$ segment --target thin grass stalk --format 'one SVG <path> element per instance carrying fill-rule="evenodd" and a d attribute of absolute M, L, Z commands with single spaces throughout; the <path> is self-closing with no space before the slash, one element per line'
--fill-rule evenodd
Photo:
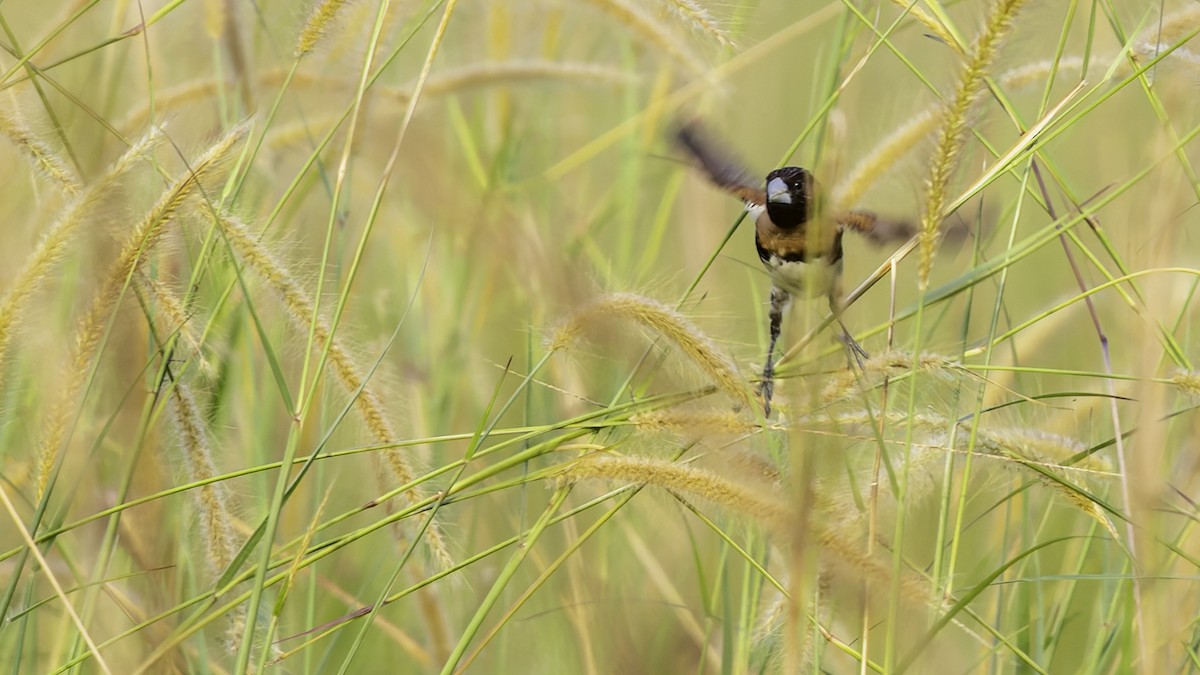
<path fill-rule="evenodd" d="M 457 669 L 459 663 L 463 658 L 470 643 L 478 632 L 489 611 L 498 601 L 501 595 L 523 562 L 565 501 L 571 490 L 568 486 L 560 486 L 555 492 L 550 501 L 520 546 L 499 574 L 465 628 L 460 639 L 442 668 L 441 675 L 449 675 L 463 672 Z"/>
<path fill-rule="evenodd" d="M 331 325 L 336 328 L 344 310 L 372 231 L 377 221 L 386 192 L 399 158 L 402 145 L 431 72 L 434 59 L 438 54 L 457 6 L 457 0 L 447 0 L 419 72 L 412 96 L 398 130 L 389 156 L 380 175 L 358 244 L 346 275 L 346 281 L 334 309 Z M 424 538 L 443 568 L 452 565 L 453 561 L 433 519 L 446 496 L 442 493 L 416 536 Z M 441 602 L 424 601 L 419 604 L 431 638 L 437 643 L 443 635 L 444 606 Z M 336 211 L 341 184 L 339 175 L 327 230 L 327 237 L 332 234 L 336 219 Z M 358 644 L 365 636 L 365 626 L 338 672 L 345 673 Z M 317 365 L 318 370 L 323 368 L 333 343 L 332 339 L 323 342 L 322 353 Z M 342 164 L 343 170 L 349 158 L 350 142 L 354 137 L 352 132 L 348 138 Z M 381 29 L 381 22 L 377 21 L 371 45 L 373 51 Z M 416 541 L 408 548 L 399 564 L 403 566 Z M 380 20 L 386 16 L 387 2 L 381 5 Z M 310 328 L 309 347 L 314 344 Z M 323 255 L 328 255 L 328 237 Z M 362 85 L 366 83 L 366 71 L 364 71 Z M 359 96 L 365 93 L 360 86 Z M 318 308 L 314 308 L 314 322 Z M 430 589 L 430 593 L 436 594 L 436 589 Z M 389 501 L 388 510 L 394 508 Z M 369 54 L 367 64 L 372 60 Z"/>

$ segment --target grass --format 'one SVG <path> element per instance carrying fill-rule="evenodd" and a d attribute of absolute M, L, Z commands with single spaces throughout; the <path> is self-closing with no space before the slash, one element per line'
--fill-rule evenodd
<path fill-rule="evenodd" d="M 770 672 L 1175 673 L 1200 671 L 1200 540 L 1196 539 L 1197 263 L 1199 13 L 1191 3 L 843 2 L 604 0 L 555 3 L 182 2 L 50 4 L 11 0 L 0 7 L 0 438 L 0 669 L 11 673 Z M 737 203 L 706 184 L 669 143 L 674 124 L 697 116 L 734 146 L 756 176 L 788 162 L 812 168 L 835 208 L 865 208 L 922 225 L 917 238 L 887 250 L 846 238 L 847 324 L 872 357 L 850 368 L 821 302 L 794 303 L 785 322 L 776 411 L 766 419 L 754 394 L 765 343 L 768 281 Z"/>

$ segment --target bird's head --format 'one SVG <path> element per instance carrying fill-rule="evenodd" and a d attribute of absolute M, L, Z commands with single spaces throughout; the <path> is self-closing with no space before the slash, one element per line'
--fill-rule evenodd
<path fill-rule="evenodd" d="M 811 173 L 801 167 L 789 166 L 771 171 L 766 178 L 766 209 L 770 218 L 777 227 L 787 229 L 799 226 L 807 222 L 811 214 L 812 202 L 813 179 Z"/>

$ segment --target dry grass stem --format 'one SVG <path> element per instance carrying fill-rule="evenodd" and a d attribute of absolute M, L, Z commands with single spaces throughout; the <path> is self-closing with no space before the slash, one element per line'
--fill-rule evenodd
<path fill-rule="evenodd" d="M 152 110 L 159 115 L 177 109 L 190 103 L 210 100 L 222 90 L 236 85 L 232 81 L 204 78 L 187 82 L 155 92 L 154 97 L 141 103 L 127 112 L 114 126 L 128 132 L 141 128 L 149 118 Z"/>
<path fill-rule="evenodd" d="M 477 87 L 528 81 L 561 80 L 571 82 L 609 84 L 630 84 L 639 81 L 635 75 L 600 64 L 566 61 L 551 61 L 539 59 L 515 60 L 485 62 L 441 71 L 428 77 L 422 96 L 443 95 Z M 392 95 L 406 101 L 411 95 L 412 87 L 400 91 L 393 90 Z"/>
<path fill-rule="evenodd" d="M 114 126 L 119 129 L 127 131 L 139 129 L 149 118 L 152 111 L 160 116 L 193 103 L 208 102 L 218 98 L 220 94 L 239 85 L 236 81 L 227 78 L 202 77 L 157 90 L 152 98 L 148 98 L 128 110 Z M 293 74 L 292 87 L 300 85 L 325 91 L 332 87 L 346 86 L 344 82 L 330 77 L 300 72 Z M 276 87 L 288 77 L 288 71 L 276 68 L 267 70 L 259 75 L 256 84 L 262 88 Z"/>
<path fill-rule="evenodd" d="M 640 81 L 635 75 L 603 65 L 584 62 L 556 61 L 530 59 L 487 62 L 449 69 L 430 75 L 422 92 L 423 99 L 433 96 L 444 96 L 482 87 L 524 83 L 553 82 L 610 85 L 633 85 Z M 338 112 L 292 123 L 278 124 L 268 133 L 267 144 L 274 149 L 310 143 L 314 137 L 323 136 L 329 129 L 343 120 L 345 115 Z M 407 103 L 412 93 L 412 86 L 381 88 L 378 95 L 393 99 L 399 103 Z M 326 86 L 336 85 L 336 82 L 328 82 Z"/>

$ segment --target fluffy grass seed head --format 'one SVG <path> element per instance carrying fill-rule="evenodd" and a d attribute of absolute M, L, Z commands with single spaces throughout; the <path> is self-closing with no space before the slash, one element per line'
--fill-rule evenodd
<path fill-rule="evenodd" d="M 42 495 L 48 484 L 64 438 L 70 413 L 87 379 L 92 359 L 101 343 L 109 319 L 123 295 L 127 280 L 139 269 L 164 233 L 166 224 L 172 220 L 180 205 L 229 160 L 233 149 L 249 130 L 248 123 L 243 123 L 233 128 L 193 161 L 188 169 L 170 185 L 155 204 L 134 227 L 109 270 L 107 277 L 78 326 L 67 367 L 65 380 L 57 399 L 51 406 L 39 446 L 38 497 Z"/>
<path fill-rule="evenodd" d="M 667 27 L 635 6 L 622 0 L 586 0 L 591 4 L 610 16 L 648 44 L 658 49 L 667 55 L 678 65 L 695 75 L 704 76 L 703 64 L 704 60 L 690 50 L 677 35 L 673 34 Z"/>
<path fill-rule="evenodd" d="M 957 365 L 952 359 L 938 354 L 922 353 L 914 356 L 911 352 L 900 350 L 892 350 L 872 357 L 863 363 L 862 373 L 852 370 L 841 371 L 829 378 L 821 393 L 822 400 L 827 403 L 850 399 L 886 377 L 894 377 L 911 372 L 933 373 L 949 378 L 954 376 Z"/>
<path fill-rule="evenodd" d="M 289 321 L 299 330 L 307 333 L 314 316 L 314 303 L 310 295 L 290 271 L 249 228 L 247 224 L 232 214 L 220 213 L 215 216 L 230 245 L 247 266 L 277 294 Z M 319 345 L 329 344 L 328 356 L 335 378 L 347 393 L 358 392 L 354 405 L 370 435 L 377 444 L 386 446 L 401 440 L 386 412 L 382 398 L 369 381 L 364 384 L 364 376 L 348 347 L 333 333 L 326 318 L 317 314 L 315 323 L 311 325 L 315 342 Z M 387 447 L 375 455 L 377 469 L 385 474 L 378 478 L 385 487 L 412 483 L 416 476 L 401 448 Z M 425 538 L 431 552 L 440 565 L 448 567 L 454 563 L 437 523 L 433 523 L 426 529 Z M 420 490 L 405 491 L 406 502 L 414 503 L 424 498 Z"/>
<path fill-rule="evenodd" d="M 929 108 L 919 112 L 911 117 L 881 142 L 852 168 L 845 178 L 836 185 L 831 194 L 831 201 L 839 211 L 853 207 L 867 190 L 887 171 L 897 163 L 919 142 L 929 136 L 940 120 L 937 108 Z"/>
<path fill-rule="evenodd" d="M 797 535 L 794 513 L 784 498 L 762 489 L 753 489 L 707 471 L 683 464 L 654 459 L 603 455 L 589 457 L 569 465 L 561 475 L 573 479 L 588 478 L 635 482 L 657 486 L 680 494 L 699 498 L 747 517 L 786 538 L 793 538 Z M 886 584 L 892 577 L 890 564 L 868 555 L 850 539 L 857 535 L 811 523 L 812 534 L 820 545 L 827 570 L 852 569 L 858 577 L 866 576 Z M 900 581 L 903 596 L 919 604 L 926 604 L 932 593 L 927 585 L 906 574 Z"/>
<path fill-rule="evenodd" d="M 746 487 L 709 471 L 684 464 L 649 458 L 622 457 L 603 455 L 589 457 L 568 465 L 560 475 L 569 479 L 595 478 L 648 484 L 705 500 L 729 510 L 746 516 L 770 529 L 787 530 L 791 510 L 783 498 Z"/>
<path fill-rule="evenodd" d="M 725 47 L 734 48 L 734 44 L 728 33 L 710 13 L 697 0 L 661 0 L 667 10 L 695 32 L 708 37 Z"/>
<path fill-rule="evenodd" d="M 653 432 L 666 431 L 688 435 L 703 433 L 716 433 L 721 434 L 750 432 L 761 428 L 755 420 L 742 417 L 733 412 L 711 411 L 701 411 L 695 412 L 670 410 L 634 414 L 629 421 L 642 431 Z"/>
<path fill-rule="evenodd" d="M 55 267 L 64 257 L 80 225 L 86 222 L 94 209 L 110 191 L 113 184 L 141 159 L 146 157 L 163 136 L 156 128 L 132 146 L 96 180 L 80 191 L 63 209 L 57 218 L 47 229 L 8 288 L 0 298 L 0 365 L 4 362 L 5 356 L 13 334 L 20 325 L 29 299 L 41 283 L 52 275 Z"/>
<path fill-rule="evenodd" d="M 205 356 L 199 337 L 195 331 L 195 324 L 182 299 L 173 289 L 159 280 L 139 271 L 134 280 L 143 291 L 157 303 L 157 309 L 164 319 L 162 327 L 166 335 L 178 333 L 187 347 L 186 358 L 196 358 L 201 371 L 208 377 L 215 377 L 217 373 L 215 367 Z"/>
<path fill-rule="evenodd" d="M 1193 399 L 1200 399 L 1200 373 L 1193 371 L 1181 371 L 1171 378 L 1171 383 L 1175 386 L 1187 397 Z"/>
<path fill-rule="evenodd" d="M 919 285 L 922 290 L 928 287 L 933 255 L 944 213 L 950 177 L 966 133 L 968 112 L 982 89 L 983 78 L 1012 22 L 1024 0 L 996 0 L 982 34 L 977 40 L 953 95 L 943 115 L 927 184 L 925 209 L 922 215 L 920 236 Z"/>
<path fill-rule="evenodd" d="M 1140 59 L 1153 58 L 1158 52 L 1180 40 L 1200 26 L 1200 3 L 1188 2 L 1182 9 L 1162 17 L 1161 22 L 1149 22 L 1148 27 L 1142 32 L 1141 39 L 1134 46 L 1133 50 L 1135 58 Z"/>
<path fill-rule="evenodd" d="M 1098 455 L 1091 455 L 1075 460 L 1069 467 L 1065 463 L 1080 456 L 1087 450 L 1087 446 L 1076 439 L 1034 428 L 1013 427 L 983 430 L 980 437 L 987 442 L 1002 447 L 1011 452 L 1018 452 L 1022 457 L 1058 470 L 1066 470 L 1090 473 L 1109 474 L 1113 469 L 1111 463 L 1105 458 Z"/>
<path fill-rule="evenodd" d="M 612 293 L 599 298 L 576 311 L 556 329 L 547 346 L 552 351 L 562 350 L 579 339 L 587 322 L 599 316 L 610 316 L 642 325 L 671 342 L 688 357 L 722 390 L 735 399 L 752 407 L 757 404 L 753 395 L 731 359 L 717 348 L 709 338 L 680 313 L 658 301 L 632 293 Z"/>
<path fill-rule="evenodd" d="M 977 447 L 986 452 L 1010 460 L 1034 473 L 1042 483 L 1061 496 L 1072 506 L 1095 520 L 1110 533 L 1114 539 L 1120 539 L 1117 530 L 1102 507 L 1081 488 L 1063 476 L 1057 468 L 1059 462 L 1083 449 L 1081 444 L 1038 431 L 1031 432 L 1024 430 L 996 430 L 979 436 Z"/>
<path fill-rule="evenodd" d="M 36 173 L 46 177 L 68 195 L 75 195 L 80 190 L 80 182 L 74 171 L 67 165 L 49 145 L 26 126 L 17 113 L 0 111 L 0 133 L 8 137 L 13 144 L 30 163 Z"/>
<path fill-rule="evenodd" d="M 230 507 L 233 493 L 222 483 L 209 483 L 191 492 L 197 512 L 202 543 L 200 548 L 214 579 L 223 573 L 236 555 L 239 544 Z M 213 457 L 202 417 L 189 387 L 182 382 L 175 382 L 171 397 L 173 416 L 181 451 L 180 459 L 190 483 L 214 477 L 219 473 Z"/>
<path fill-rule="evenodd" d="M 956 52 L 961 54 L 961 50 L 957 42 L 943 24 L 919 6 L 905 0 L 892 0 L 893 4 L 908 12 L 910 16 L 929 30 L 931 34 Z"/>
<path fill-rule="evenodd" d="M 997 79 L 1001 89 L 1008 90 L 1021 89 L 1031 85 L 1043 83 L 1044 79 L 1057 67 L 1058 72 L 1066 71 L 1081 72 L 1084 64 L 1082 57 L 1074 56 L 1064 56 L 1056 62 L 1051 59 L 1041 60 L 1013 68 L 1001 73 Z"/>
<path fill-rule="evenodd" d="M 328 32 L 332 24 L 336 19 L 340 10 L 347 4 L 347 0 L 318 0 L 309 15 L 299 35 L 295 52 L 297 58 L 303 57 L 313 51 L 316 46 Z"/>
<path fill-rule="evenodd" d="M 1070 504 L 1115 534 L 1112 524 L 1101 506 L 1089 497 L 1076 477 L 1111 473 L 1112 467 L 1104 458 L 1088 457 L 1067 466 L 1062 463 L 1079 456 L 1086 448 L 1077 440 L 1035 429 L 1019 428 L 979 428 L 974 435 L 974 451 L 1003 462 L 1004 466 L 1018 469 L 1022 476 L 1035 478 L 1064 498 Z M 891 428 L 902 429 L 911 424 L 922 440 L 919 445 L 928 448 L 965 452 L 973 441 L 970 422 L 956 422 L 942 415 L 929 413 L 911 416 L 901 412 L 871 413 L 864 411 L 851 411 L 835 415 L 821 414 L 809 416 L 798 422 L 816 428 L 832 425 L 839 428 L 855 427 L 868 428 L 878 424 L 882 416 Z M 922 452 L 911 455 L 909 471 L 914 476 L 921 475 L 916 463 L 926 462 L 941 453 Z M 909 484 L 909 501 L 933 485 L 914 481 Z M 834 519 L 849 523 L 855 520 L 844 518 L 845 509 L 829 508 L 829 512 L 837 514 Z M 956 423 L 959 428 L 954 437 L 954 447 L 950 448 L 950 429 Z M 827 497 L 835 507 L 839 500 Z"/>
<path fill-rule="evenodd" d="M 204 16 L 203 20 L 205 31 L 209 38 L 214 41 L 218 41 L 223 37 L 226 26 L 228 7 L 226 6 L 227 0 L 205 0 L 204 7 Z"/>

